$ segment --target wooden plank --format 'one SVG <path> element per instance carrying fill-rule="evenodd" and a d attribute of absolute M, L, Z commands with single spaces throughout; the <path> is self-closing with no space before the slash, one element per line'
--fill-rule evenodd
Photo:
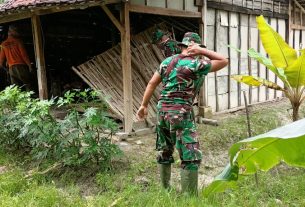
<path fill-rule="evenodd" d="M 257 31 L 258 35 L 257 48 L 258 53 L 259 51 L 260 53 L 261 47 L 260 49 L 261 45 L 260 40 L 259 30 Z M 258 60 L 257 62 L 257 76 L 260 77 L 261 65 Z M 258 94 L 257 98 L 257 102 L 260 102 L 260 97 L 261 87 L 258 87 L 258 91 L 257 96 Z"/>
<path fill-rule="evenodd" d="M 122 33 L 126 32 L 124 31 L 124 27 L 121 24 L 117 19 L 108 8 L 106 5 L 103 5 L 101 6 L 104 11 L 112 22 L 121 33 Z"/>
<path fill-rule="evenodd" d="M 279 33 L 279 21 L 277 17 L 276 20 L 276 32 Z M 275 75 L 275 83 L 278 84 L 278 77 L 279 76 Z M 274 90 L 274 99 L 276 99 L 277 95 L 277 90 Z"/>
<path fill-rule="evenodd" d="M 297 2 L 293 1 L 293 22 L 291 23 L 296 24 L 296 3 Z"/>
<path fill-rule="evenodd" d="M 269 70 L 266 66 L 265 68 L 265 75 L 266 73 L 265 79 L 268 80 L 269 80 Z M 265 101 L 266 100 L 270 99 L 269 98 L 269 91 L 270 91 L 268 87 L 265 87 L 266 93 Z M 269 26 L 271 23 L 271 19 L 269 16 L 268 21 Z"/>
<path fill-rule="evenodd" d="M 250 25 L 251 21 L 251 15 L 248 15 L 248 36 L 247 49 L 249 50 L 251 47 L 251 23 Z M 248 55 L 248 72 L 251 77 L 252 74 L 252 60 Z M 249 89 L 248 94 L 249 92 L 248 99 L 250 105 L 252 102 L 252 86 L 249 86 Z"/>
<path fill-rule="evenodd" d="M 287 27 L 286 32 L 286 39 L 285 39 L 288 44 L 289 44 L 291 29 L 291 23 L 292 25 L 291 18 L 291 9 L 292 9 L 291 5 L 291 1 L 289 0 L 288 11 L 288 19 L 286 21 L 286 29 Z"/>
<path fill-rule="evenodd" d="M 238 48 L 241 49 L 241 13 L 238 13 Z M 237 85 L 238 83 L 238 91 L 237 89 L 238 97 L 238 106 L 241 106 L 241 83 L 238 82 Z M 241 74 L 241 53 L 238 53 L 238 74 Z"/>
<path fill-rule="evenodd" d="M 295 24 L 291 24 L 291 29 L 296 30 L 305 30 L 305 26 Z"/>
<path fill-rule="evenodd" d="M 227 84 L 228 90 L 228 109 L 232 108 L 231 107 L 231 64 L 229 59 L 228 66 L 228 86 Z M 228 16 L 228 33 L 227 31 L 228 39 L 228 45 L 231 45 L 231 39 L 230 35 L 231 29 L 231 14 L 228 10 L 227 14 Z M 231 49 L 232 48 L 228 47 L 228 56 L 230 59 L 231 55 Z"/>
<path fill-rule="evenodd" d="M 121 10 L 121 22 L 124 26 L 124 31 L 121 35 L 122 58 L 123 83 L 123 85 L 124 91 L 123 89 L 124 97 L 124 131 L 129 134 L 132 130 L 133 122 L 133 107 L 132 86 L 132 82 L 131 61 L 130 36 L 130 27 L 129 10 L 129 6 L 130 8 L 129 2 L 125 2 Z"/>
<path fill-rule="evenodd" d="M 219 28 L 219 24 L 218 19 L 219 12 L 216 8 L 215 13 L 215 17 L 214 34 L 214 51 L 217 52 L 217 44 L 218 40 L 217 42 Z M 219 104 L 218 91 L 217 72 L 214 72 L 215 84 L 215 91 L 216 107 L 216 112 L 220 111 L 219 110 Z"/>
<path fill-rule="evenodd" d="M 183 10 L 183 0 L 167 0 L 168 6 L 167 8 L 171 9 L 182 10 Z"/>
<path fill-rule="evenodd" d="M 202 0 L 202 7 L 199 8 L 202 16 L 201 19 L 199 26 L 199 32 L 202 39 L 202 43 L 205 45 L 206 45 L 207 39 L 207 21 L 206 23 L 207 15 L 207 5 L 206 0 Z M 207 106 L 207 81 L 205 80 L 200 90 L 199 97 L 199 106 L 204 107 L 202 106 Z"/>
<path fill-rule="evenodd" d="M 145 6 L 139 5 L 130 5 L 130 12 L 142 13 L 159 15 L 170 16 L 180 17 L 193 18 L 201 18 L 201 13 L 199 12 L 187 11 L 183 11 L 174 9 L 170 9 L 158 7 Z"/>
<path fill-rule="evenodd" d="M 42 99 L 48 99 L 47 82 L 46 71 L 45 60 L 43 44 L 42 39 L 42 33 L 40 20 L 39 16 L 35 15 L 31 17 L 32 23 L 33 40 L 35 52 L 37 71 L 38 86 L 39 94 L 39 98 Z"/>

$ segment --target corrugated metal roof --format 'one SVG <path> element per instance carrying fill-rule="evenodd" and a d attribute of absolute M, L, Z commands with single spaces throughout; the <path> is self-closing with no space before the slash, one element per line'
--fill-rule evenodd
<path fill-rule="evenodd" d="M 85 3 L 94 2 L 102 2 L 102 0 L 56 0 L 9 0 L 2 4 L 0 4 L 0 12 L 3 13 L 9 12 L 12 11 L 22 10 L 35 8 L 42 7 L 49 7 L 59 5 L 81 4 Z"/>

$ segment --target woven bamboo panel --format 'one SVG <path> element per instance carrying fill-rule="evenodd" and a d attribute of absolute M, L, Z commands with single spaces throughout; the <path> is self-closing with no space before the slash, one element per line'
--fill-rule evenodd
<path fill-rule="evenodd" d="M 119 44 L 108 50 L 88 61 L 72 69 L 92 88 L 99 91 L 104 99 L 108 102 L 110 108 L 118 118 L 123 119 L 124 108 L 123 95 L 123 78 L 122 73 L 121 50 L 120 44 Z M 136 120 L 135 114 L 140 105 L 147 84 L 153 74 L 159 66 L 160 62 L 164 59 L 164 57 L 160 50 L 154 45 L 151 44 L 151 36 L 153 28 L 151 28 L 143 32 L 132 37 L 131 42 L 132 81 L 133 97 L 133 118 L 135 122 Z M 160 91 L 158 87 L 150 101 L 148 118 L 155 117 L 156 109 L 156 105 Z"/>

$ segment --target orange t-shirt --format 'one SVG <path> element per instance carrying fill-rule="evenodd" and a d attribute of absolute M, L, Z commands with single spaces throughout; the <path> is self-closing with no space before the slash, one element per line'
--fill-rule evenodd
<path fill-rule="evenodd" d="M 10 36 L 1 44 L 0 60 L 0 64 L 3 65 L 3 64 L 6 59 L 9 66 L 10 68 L 12 65 L 23 64 L 30 65 L 30 61 L 24 46 L 21 40 L 17 38 Z"/>

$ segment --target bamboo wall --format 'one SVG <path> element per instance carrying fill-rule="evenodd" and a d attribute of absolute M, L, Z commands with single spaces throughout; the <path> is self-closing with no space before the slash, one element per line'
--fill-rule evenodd
<path fill-rule="evenodd" d="M 205 81 L 206 87 L 206 96 L 208 105 L 211 106 L 213 111 L 222 111 L 244 105 L 244 101 L 242 91 L 246 91 L 249 103 L 263 102 L 273 100 L 279 97 L 282 97 L 282 93 L 274 90 L 263 87 L 250 87 L 244 84 L 240 84 L 230 78 L 230 75 L 239 74 L 247 74 L 261 77 L 282 85 L 282 83 L 275 77 L 273 73 L 268 70 L 262 65 L 252 59 L 248 58 L 246 51 L 250 48 L 252 48 L 265 54 L 264 50 L 260 42 L 258 31 L 256 27 L 256 21 L 254 15 L 231 12 L 214 9 L 208 9 L 207 16 L 207 45 L 208 49 L 214 50 L 226 56 L 230 57 L 230 64 L 224 69 L 216 73 L 209 73 Z M 286 28 L 285 20 L 276 18 L 267 18 L 267 20 L 275 30 L 279 32 L 285 40 Z M 238 53 L 233 49 L 226 46 L 231 45 L 237 48 L 241 48 L 243 53 Z M 299 35 L 297 31 L 295 35 Z"/>

